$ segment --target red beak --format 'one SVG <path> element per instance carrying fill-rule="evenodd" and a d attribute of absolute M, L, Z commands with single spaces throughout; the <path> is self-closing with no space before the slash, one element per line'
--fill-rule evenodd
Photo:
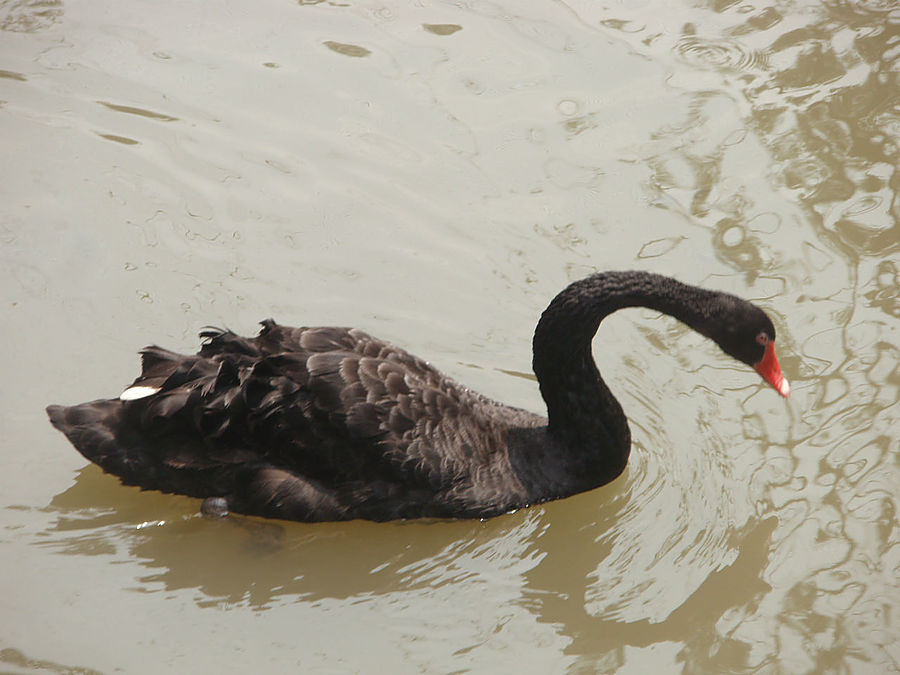
<path fill-rule="evenodd" d="M 786 398 L 790 392 L 790 387 L 788 382 L 784 377 L 779 366 L 774 347 L 774 342 L 770 341 L 766 344 L 763 358 L 753 366 L 764 380 L 769 384 L 782 396 Z"/>

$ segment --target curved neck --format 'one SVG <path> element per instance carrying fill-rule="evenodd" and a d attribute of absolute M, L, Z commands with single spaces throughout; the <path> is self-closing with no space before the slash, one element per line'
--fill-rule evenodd
<path fill-rule="evenodd" d="M 705 335 L 709 317 L 707 308 L 714 293 L 651 273 L 632 271 L 600 273 L 571 284 L 554 299 L 543 313 L 535 331 L 533 343 L 533 365 L 548 412 L 548 432 L 569 448 L 591 450 L 592 466 L 584 468 L 610 476 L 597 476 L 609 481 L 624 469 L 630 450 L 630 431 L 622 408 L 602 379 L 593 359 L 591 343 L 601 321 L 612 312 L 627 307 L 647 307 L 672 316 Z"/>

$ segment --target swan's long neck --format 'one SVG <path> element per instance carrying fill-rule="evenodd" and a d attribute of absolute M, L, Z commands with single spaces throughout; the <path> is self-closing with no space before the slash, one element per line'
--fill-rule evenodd
<path fill-rule="evenodd" d="M 535 331 L 533 346 L 533 365 L 548 412 L 548 432 L 572 450 L 581 450 L 587 461 L 594 462 L 584 470 L 596 472 L 598 479 L 610 480 L 624 469 L 630 450 L 631 440 L 627 420 L 620 405 L 602 379 L 593 359 L 591 344 L 600 323 L 607 315 L 621 308 L 643 306 L 671 315 L 704 334 L 710 318 L 707 310 L 714 292 L 686 285 L 666 277 L 644 272 L 607 272 L 594 275 L 570 285 L 557 296 L 543 313 Z"/>

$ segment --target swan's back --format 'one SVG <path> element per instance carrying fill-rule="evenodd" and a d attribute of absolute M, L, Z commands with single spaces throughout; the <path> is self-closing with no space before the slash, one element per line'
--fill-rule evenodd
<path fill-rule="evenodd" d="M 224 497 L 232 511 L 303 520 L 325 520 L 360 517 L 378 520 L 407 517 L 488 516 L 525 504 L 527 497 L 511 466 L 506 449 L 508 429 L 539 426 L 543 418 L 496 403 L 467 389 L 408 352 L 355 329 L 330 327 L 288 328 L 268 320 L 257 338 L 242 338 L 227 330 L 204 330 L 205 344 L 196 356 L 183 356 L 155 346 L 142 351 L 142 374 L 120 399 L 102 400 L 70 407 L 48 407 L 52 423 L 64 432 L 81 453 L 127 484 L 199 497 Z"/>

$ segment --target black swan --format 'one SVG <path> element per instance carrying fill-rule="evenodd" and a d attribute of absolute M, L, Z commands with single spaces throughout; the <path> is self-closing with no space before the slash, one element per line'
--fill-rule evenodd
<path fill-rule="evenodd" d="M 46 408 L 51 421 L 85 457 L 129 485 L 204 498 L 203 512 L 221 514 L 233 512 L 304 521 L 417 518 L 487 518 L 533 504 L 572 495 L 610 482 L 624 470 L 630 451 L 630 431 L 624 413 L 600 376 L 592 357 L 592 340 L 602 319 L 620 308 L 642 306 L 670 315 L 714 341 L 729 355 L 753 368 L 785 398 L 790 391 L 774 352 L 775 328 L 760 308 L 733 295 L 692 286 L 655 274 L 632 271 L 599 273 L 571 284 L 554 298 L 539 320 L 533 339 L 533 365 L 547 409 L 547 418 L 498 403 L 462 386 L 410 353 L 355 329 L 332 327 L 285 328 L 268 319 L 257 338 L 242 338 L 227 330 L 208 328 L 199 334 L 205 340 L 197 356 L 180 355 L 152 345 L 142 351 L 142 373 L 121 396 L 67 407 L 53 405 Z"/>

